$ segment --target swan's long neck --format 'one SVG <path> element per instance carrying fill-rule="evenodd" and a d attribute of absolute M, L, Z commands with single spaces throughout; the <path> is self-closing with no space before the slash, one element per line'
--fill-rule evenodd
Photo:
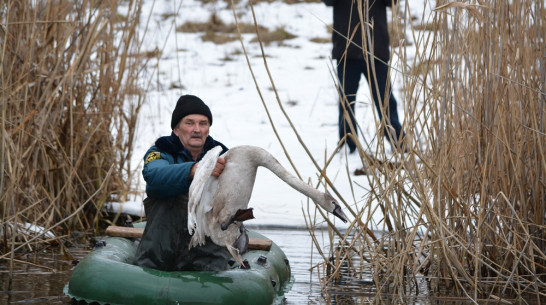
<path fill-rule="evenodd" d="M 323 193 L 300 180 L 285 169 L 278 161 L 275 157 L 265 150 L 259 149 L 256 157 L 255 162 L 260 166 L 267 168 L 293 188 L 298 191 L 309 197 L 316 202 L 320 202 L 320 198 L 323 194 Z"/>

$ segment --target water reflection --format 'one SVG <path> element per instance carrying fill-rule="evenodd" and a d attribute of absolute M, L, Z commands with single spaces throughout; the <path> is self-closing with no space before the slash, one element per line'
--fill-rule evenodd
<path fill-rule="evenodd" d="M 327 291 L 323 294 L 319 281 L 319 272 L 323 272 L 321 266 L 316 267 L 323 262 L 323 258 L 313 245 L 312 240 L 307 230 L 285 229 L 273 229 L 251 228 L 274 241 L 285 253 L 289 260 L 295 281 L 292 288 L 285 296 L 284 305 L 301 305 L 330 304 L 341 305 L 366 304 L 465 304 L 470 302 L 464 298 L 438 298 L 428 295 L 425 281 L 421 279 L 420 291 L 413 296 L 405 296 L 403 300 L 396 295 L 385 291 L 378 292 L 370 274 L 364 273 L 353 274 L 345 265 L 342 270 L 341 275 Z M 9 268 L 5 261 L 0 266 L 0 304 L 72 304 L 71 299 L 63 295 L 63 289 L 69 279 L 73 265 L 72 260 L 58 254 L 43 251 L 31 257 L 18 257 L 33 263 L 29 264 L 16 263 L 14 269 L 12 291 L 8 293 L 9 277 Z M 89 245 L 80 245 L 69 250 L 75 261 L 83 258 L 89 249 Z M 325 232 L 325 236 L 317 236 L 320 242 L 327 244 L 328 237 Z M 365 267 L 356 270 L 367 270 Z"/>
<path fill-rule="evenodd" d="M 70 304 L 70 299 L 62 294 L 62 289 L 70 275 L 70 270 L 72 266 L 72 262 L 63 256 L 46 251 L 30 257 L 19 258 L 31 262 L 35 265 L 18 263 L 14 263 L 14 271 L 12 279 L 12 290 L 8 292 L 10 280 L 8 263 L 0 264 L 0 304 Z"/>
<path fill-rule="evenodd" d="M 9 267 L 5 264 L 0 265 L 0 304 L 72 304 L 71 299 L 63 295 L 63 289 L 69 279 L 73 265 L 72 260 L 81 260 L 92 246 L 88 244 L 69 249 L 73 258 L 67 259 L 63 256 L 50 252 L 41 252 L 30 259 L 27 257 L 19 259 L 29 260 L 39 266 L 15 263 L 12 284 L 12 291 L 8 294 L 9 276 Z M 283 304 L 287 305 L 316 304 L 325 304 L 318 280 L 317 273 L 310 270 L 311 262 L 317 263 L 323 260 L 313 248 L 307 230 L 267 229 L 252 228 L 257 232 L 266 236 L 279 245 L 286 254 L 290 262 L 292 273 L 296 281 L 291 290 L 287 293 Z"/>
<path fill-rule="evenodd" d="M 284 305 L 321 304 L 355 304 L 353 298 L 361 292 L 373 293 L 373 290 L 363 290 L 363 284 L 370 284 L 364 280 L 344 277 L 338 282 L 339 286 L 329 292 L 332 300 L 326 300 L 321 290 L 318 269 L 311 267 L 323 262 L 323 259 L 313 245 L 307 229 L 270 229 L 252 228 L 257 232 L 266 236 L 275 242 L 286 254 L 290 262 L 292 274 L 296 280 L 292 288 L 285 296 Z M 69 279 L 73 265 L 72 260 L 81 260 L 92 246 L 88 244 L 69 249 L 73 258 L 69 259 L 63 256 L 50 252 L 41 252 L 29 259 L 28 257 L 22 258 L 30 261 L 36 265 L 15 263 L 12 292 L 8 293 L 9 274 L 7 265 L 0 265 L 0 280 L 2 291 L 0 295 L 0 304 L 72 304 L 71 299 L 63 295 L 63 289 Z M 326 235 L 323 241 L 328 240 Z"/>

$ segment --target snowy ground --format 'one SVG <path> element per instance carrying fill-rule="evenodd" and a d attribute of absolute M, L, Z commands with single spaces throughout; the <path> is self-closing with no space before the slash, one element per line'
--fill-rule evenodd
<path fill-rule="evenodd" d="M 235 23 L 232 10 L 222 0 L 206 4 L 192 0 L 147 0 L 144 12 L 150 12 L 145 51 L 162 49 L 161 59 L 152 63 L 156 66 L 146 82 L 151 82 L 145 106 L 141 113 L 138 129 L 134 164 L 142 165 L 142 158 L 147 149 L 158 137 L 170 134 L 170 117 L 180 94 L 193 94 L 202 98 L 211 108 L 214 120 L 210 135 L 228 146 L 253 145 L 268 149 L 289 171 L 294 172 L 273 130 L 253 79 L 239 41 L 223 44 L 201 41 L 202 33 L 178 33 L 173 29 L 188 21 L 201 22 L 208 20 L 213 12 L 227 24 Z M 337 146 L 337 97 L 333 73 L 333 64 L 330 58 L 331 43 L 313 43 L 312 38 L 330 39 L 328 28 L 332 22 L 332 9 L 319 2 L 290 5 L 277 1 L 272 3 L 261 3 L 253 6 L 258 24 L 273 30 L 279 26 L 298 37 L 264 46 L 267 62 L 273 81 L 273 85 L 266 71 L 259 44 L 249 42 L 256 35 L 244 34 L 244 43 L 258 86 L 278 133 L 298 171 L 304 180 L 316 185 L 318 171 L 306 153 L 279 107 L 276 96 L 271 89 L 275 85 L 281 103 L 304 143 L 320 166 Z M 249 206 L 254 207 L 256 219 L 249 221 L 247 225 L 305 226 L 302 207 L 307 207 L 307 198 L 290 187 L 264 168 L 260 169 Z M 355 176 L 351 173 L 362 165 L 357 155 L 337 153 L 327 170 L 328 176 L 344 199 L 354 206 L 368 192 L 367 181 L 363 176 Z M 374 123 L 372 104 L 364 78 L 359 91 L 356 115 L 364 134 L 360 136 L 369 142 L 375 139 L 376 128 Z M 414 22 L 419 22 L 431 13 L 427 0 L 411 2 L 411 15 L 417 18 Z M 399 102 L 399 116 L 404 117 L 401 74 L 395 73 L 393 77 L 394 93 Z M 245 0 L 235 8 L 240 22 L 252 23 L 252 13 Z M 140 177 L 141 195 L 133 199 L 139 211 L 143 195 L 144 183 Z M 410 60 L 414 53 L 414 42 L 404 50 Z M 395 51 L 393 57 L 394 66 L 399 65 Z M 170 89 L 173 85 L 182 85 L 176 89 Z"/>

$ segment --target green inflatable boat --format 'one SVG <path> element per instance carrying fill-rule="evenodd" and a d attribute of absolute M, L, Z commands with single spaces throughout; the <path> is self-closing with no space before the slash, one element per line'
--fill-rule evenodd
<path fill-rule="evenodd" d="M 250 269 L 242 269 L 236 262 L 230 270 L 218 272 L 205 271 L 197 272 L 168 272 L 139 267 L 131 264 L 136 251 L 133 241 L 127 238 L 115 237 L 106 237 L 101 245 L 83 258 L 74 269 L 68 284 L 64 287 L 64 293 L 76 300 L 91 303 L 119 305 L 186 304 L 278 304 L 282 302 L 284 293 L 290 289 L 292 284 L 290 266 L 284 253 L 274 242 L 268 250 L 250 250 L 242 257 L 250 263 Z M 268 240 L 263 235 L 250 231 L 248 237 Z"/>

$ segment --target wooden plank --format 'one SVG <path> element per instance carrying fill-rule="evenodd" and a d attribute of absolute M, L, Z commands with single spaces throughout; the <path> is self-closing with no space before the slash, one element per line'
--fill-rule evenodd
<path fill-rule="evenodd" d="M 272 245 L 272 241 L 268 239 L 254 238 L 249 238 L 249 242 L 248 247 L 249 250 L 260 250 L 269 251 Z"/>
<path fill-rule="evenodd" d="M 106 230 L 106 235 L 111 236 L 120 237 L 135 238 L 139 238 L 142 236 L 144 229 L 142 228 L 125 227 L 117 226 L 109 226 Z"/>
<path fill-rule="evenodd" d="M 144 230 L 143 228 L 124 227 L 118 226 L 109 226 L 106 230 L 106 235 L 110 236 L 132 238 L 141 238 Z M 249 244 L 248 246 L 249 250 L 260 250 L 269 251 L 272 245 L 272 241 L 268 239 L 256 238 L 249 238 Z"/>

